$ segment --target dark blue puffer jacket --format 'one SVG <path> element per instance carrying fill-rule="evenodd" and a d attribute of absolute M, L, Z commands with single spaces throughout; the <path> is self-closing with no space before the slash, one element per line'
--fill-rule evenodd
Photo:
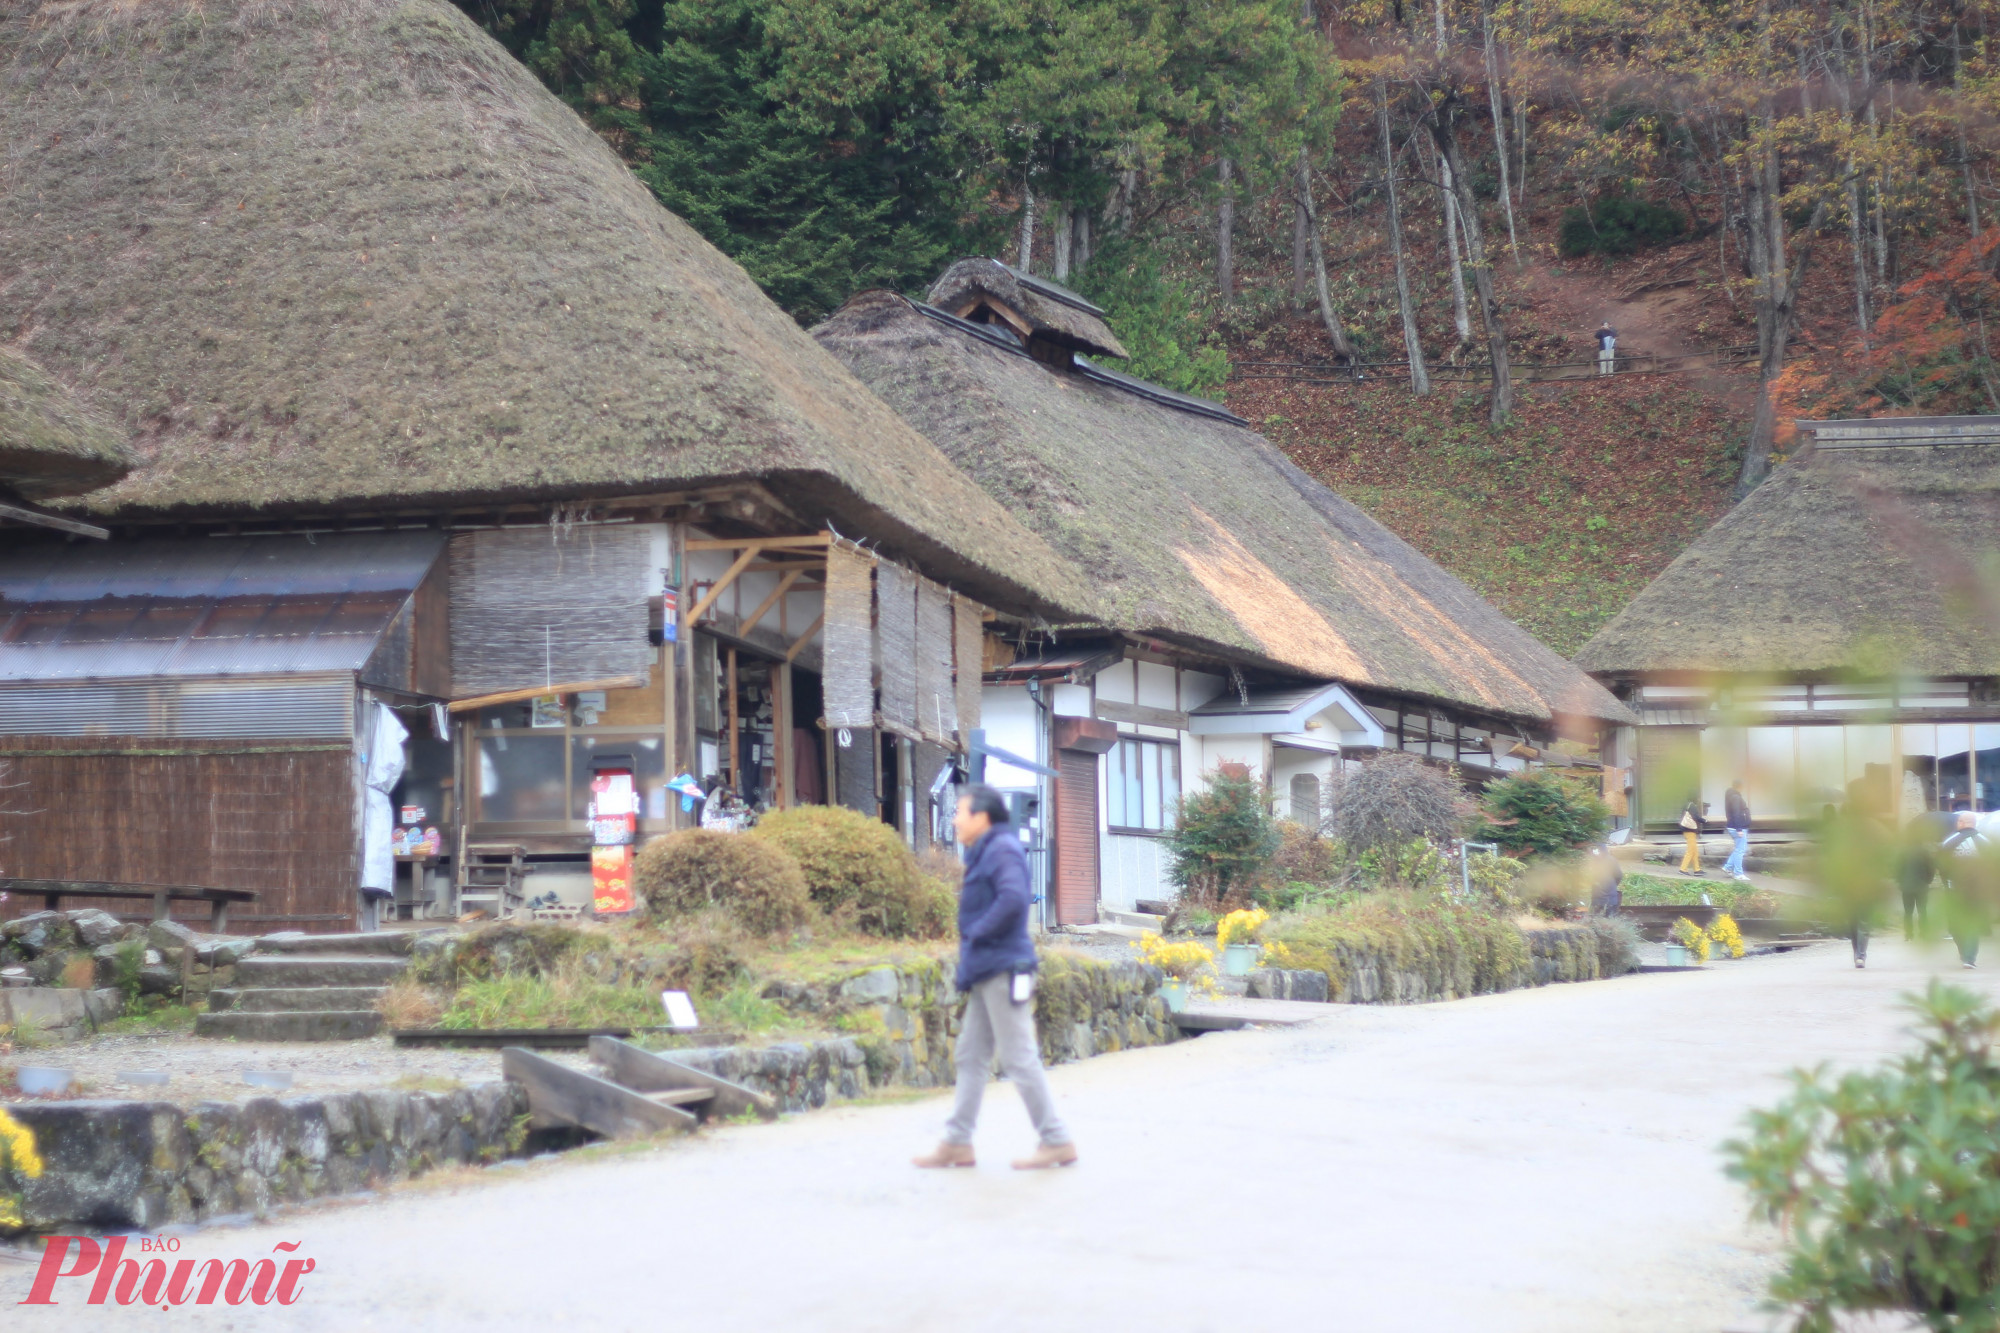
<path fill-rule="evenodd" d="M 995 974 L 1036 970 L 1037 960 L 1028 927 L 1032 893 L 1025 851 L 1012 824 L 996 825 L 970 850 L 965 867 L 958 911 L 960 962 L 955 983 L 962 991 Z"/>

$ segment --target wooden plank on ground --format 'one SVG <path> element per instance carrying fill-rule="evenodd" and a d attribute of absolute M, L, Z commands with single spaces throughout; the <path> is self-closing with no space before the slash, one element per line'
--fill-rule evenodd
<path fill-rule="evenodd" d="M 676 1107 L 661 1105 L 629 1089 L 514 1046 L 502 1050 L 503 1076 L 524 1085 L 528 1093 L 533 1126 L 540 1128 L 581 1127 L 613 1139 L 639 1138 L 667 1131 L 686 1132 L 698 1123 L 695 1116 Z"/>
<path fill-rule="evenodd" d="M 725 1118 L 750 1112 L 765 1120 L 777 1119 L 778 1107 L 774 1099 L 746 1087 L 614 1038 L 593 1036 L 589 1044 L 590 1058 L 605 1069 L 614 1083 L 643 1092 L 660 1092 L 684 1089 L 708 1089 L 715 1094 L 707 1109 L 714 1117 Z"/>

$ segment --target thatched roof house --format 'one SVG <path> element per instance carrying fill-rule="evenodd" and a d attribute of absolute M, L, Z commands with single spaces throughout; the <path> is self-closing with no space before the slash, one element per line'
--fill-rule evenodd
<path fill-rule="evenodd" d="M 2000 808 L 2000 417 L 1882 419 L 1796 423 L 1809 444 L 1685 551 L 1580 650 L 1576 659 L 1639 711 L 1637 784 L 1643 819 L 1668 831 L 1692 791 L 1718 812 L 1730 782 L 1746 779 L 1759 825 L 1780 828 L 1847 801 L 1906 817 L 1926 809 Z"/>
<path fill-rule="evenodd" d="M 120 432 L 80 404 L 65 387 L 25 357 L 12 351 L 0 351 L 0 485 L 34 501 L 94 489 L 119 479 L 130 470 L 134 455 Z"/>
<path fill-rule="evenodd" d="M 1498 715 L 1547 723 L 1558 716 L 1617 721 L 1626 711 L 1600 687 L 1365 513 L 1305 474 L 1249 425 L 1217 404 L 1180 395 L 1080 360 L 1061 366 L 1031 352 L 1009 321 L 975 322 L 883 290 L 858 294 L 814 331 L 816 337 L 999 501 L 1084 570 L 1103 596 L 1108 627 L 1288 673 L 1425 697 Z M 966 307 L 967 269 L 990 261 L 964 261 L 947 273 L 933 296 Z"/>
<path fill-rule="evenodd" d="M 1690 673 L 1835 674 L 1893 668 L 1929 677 L 2000 676 L 2000 585 L 1992 582 L 2000 552 L 2000 419 L 1890 418 L 1868 423 L 1799 423 L 1816 441 L 1803 458 L 1780 469 L 1689 547 L 1577 653 L 1576 664 L 1605 678 Z"/>
<path fill-rule="evenodd" d="M 1090 603 L 1074 573 L 983 495 L 766 299 L 744 272 L 659 205 L 596 135 L 460 11 L 441 0 L 227 0 L 196 6 L 173 0 L 8 1 L 0 6 L 0 331 L 135 443 L 141 466 L 74 506 L 104 519 L 432 511 L 518 499 L 586 499 L 750 479 L 800 510 L 871 538 L 987 595 L 1064 619 Z"/>

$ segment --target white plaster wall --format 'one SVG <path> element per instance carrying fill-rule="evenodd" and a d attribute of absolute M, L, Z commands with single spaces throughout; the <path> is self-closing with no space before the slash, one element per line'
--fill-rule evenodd
<path fill-rule="evenodd" d="M 1180 696 L 1179 709 L 1192 710 L 1218 697 L 1228 683 L 1226 678 L 1192 671 L 1182 671 L 1180 675 Z"/>
<path fill-rule="evenodd" d="M 1110 702 L 1130 704 L 1140 702 L 1135 696 L 1134 669 L 1141 664 L 1128 660 L 1108 666 L 1093 679 L 1098 699 Z"/>
<path fill-rule="evenodd" d="M 1211 736 L 1198 737 L 1201 749 L 1201 761 L 1194 775 L 1184 772 L 1184 784 L 1198 773 L 1197 781 L 1204 782 L 1223 762 L 1247 764 L 1252 780 L 1263 781 L 1268 771 L 1267 739 L 1260 735 L 1232 736 Z"/>
<path fill-rule="evenodd" d="M 1278 746 L 1273 749 L 1273 773 L 1272 788 L 1274 816 L 1281 819 L 1292 818 L 1290 784 L 1294 776 L 1309 773 L 1319 778 L 1322 788 L 1322 804 L 1327 784 L 1331 781 L 1338 760 L 1334 754 Z"/>
<path fill-rule="evenodd" d="M 1165 839 L 1105 834 L 1101 841 L 1101 906 L 1112 910 L 1133 911 L 1139 898 L 1158 899 L 1172 898 L 1173 890 L 1167 879 L 1168 845 Z"/>
<path fill-rule="evenodd" d="M 1054 713 L 1058 716 L 1077 717 L 1093 717 L 1090 687 L 1083 685 L 1057 684 L 1052 688 L 1051 699 Z"/>
<path fill-rule="evenodd" d="M 1150 662 L 1136 661 L 1132 663 L 1137 675 L 1137 703 L 1144 706 L 1173 710 L 1180 707 L 1175 671 L 1172 667 Z"/>
<path fill-rule="evenodd" d="M 982 687 L 982 725 L 991 743 L 1027 759 L 1040 761 L 1037 751 L 1038 711 L 1024 686 L 988 685 Z M 1034 789 L 1039 781 L 1038 775 L 989 757 L 986 767 L 986 781 L 992 787 L 1008 789 Z"/>

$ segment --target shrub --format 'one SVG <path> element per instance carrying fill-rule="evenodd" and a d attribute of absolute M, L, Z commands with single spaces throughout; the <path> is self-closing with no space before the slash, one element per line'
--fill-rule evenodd
<path fill-rule="evenodd" d="M 1216 950 L 1221 950 L 1233 944 L 1251 944 L 1256 942 L 1258 931 L 1271 919 L 1269 913 L 1260 908 L 1249 908 L 1230 912 L 1218 920 L 1216 927 Z"/>
<path fill-rule="evenodd" d="M 1576 205 L 1564 211 L 1559 228 L 1558 247 L 1564 257 L 1577 258 L 1594 253 L 1610 256 L 1631 255 L 1640 249 L 1673 243 L 1687 232 L 1687 219 L 1678 210 L 1624 194 L 1614 194 L 1596 201 L 1588 210 Z"/>
<path fill-rule="evenodd" d="M 1770 1109 L 1751 1112 L 1745 1137 L 1724 1144 L 1727 1174 L 1746 1185 L 1758 1214 L 1786 1228 L 1790 1252 L 1770 1288 L 1774 1299 L 1800 1308 L 1800 1331 L 1830 1333 L 1842 1313 L 1872 1311 L 1913 1311 L 1930 1330 L 1991 1328 L 2000 1314 L 2000 1158 L 1993 1149 L 1994 1106 L 2000 1102 L 2000 1065 L 1992 1049 L 2000 1014 L 1978 995 L 1932 981 L 1923 997 L 1905 998 L 1918 1017 L 1919 1049 L 1871 1070 L 1835 1074 L 1824 1069 L 1795 1073 L 1793 1093 Z"/>
<path fill-rule="evenodd" d="M 800 864 L 777 843 L 736 834 L 692 828 L 653 840 L 640 851 L 633 865 L 634 884 L 654 912 L 673 917 L 717 907 L 732 913 L 749 930 L 762 935 L 783 935 L 796 930 L 809 920 L 813 906 Z"/>
<path fill-rule="evenodd" d="M 1264 805 L 1262 789 L 1248 777 L 1226 770 L 1214 774 L 1205 788 L 1186 795 L 1180 801 L 1171 842 L 1170 880 L 1196 903 L 1217 904 L 1235 888 L 1247 888 L 1263 873 L 1281 844 L 1280 836 Z"/>
<path fill-rule="evenodd" d="M 1327 974 L 1333 995 L 1345 993 L 1354 961 L 1363 954 L 1381 959 L 1396 971 L 1421 975 L 1431 995 L 1468 995 L 1510 989 L 1533 977 L 1525 935 L 1500 913 L 1477 906 L 1439 901 L 1412 894 L 1381 893 L 1364 896 L 1333 910 L 1276 917 L 1261 930 L 1268 966 L 1315 969 Z"/>
<path fill-rule="evenodd" d="M 1642 938 L 1637 926 L 1629 920 L 1614 917 L 1590 916 L 1584 923 L 1593 934 L 1598 953 L 1600 977 L 1620 976 L 1636 970 L 1640 964 L 1639 946 Z"/>
<path fill-rule="evenodd" d="M 1482 840 L 1492 841 L 1511 851 L 1543 854 L 1567 851 L 1602 838 L 1609 826 L 1610 812 L 1592 784 L 1545 769 L 1514 774 L 1489 785 L 1482 800 L 1486 821 L 1481 830 Z"/>
<path fill-rule="evenodd" d="M 1336 775 L 1330 795 L 1330 830 L 1355 857 L 1387 849 L 1401 849 L 1420 839 L 1442 842 L 1458 834 L 1469 809 L 1462 787 L 1449 773 L 1406 753 L 1385 753 Z"/>
<path fill-rule="evenodd" d="M 838 920 L 870 933 L 891 938 L 936 937 L 948 932 L 955 910 L 949 886 L 921 874 L 914 855 L 890 826 L 845 807 L 804 806 L 765 815 L 747 837 L 783 849 L 800 866 L 811 899 Z"/>
<path fill-rule="evenodd" d="M 1274 877 L 1282 882 L 1315 885 L 1328 885 L 1343 877 L 1339 849 L 1318 831 L 1294 820 L 1279 820 L 1275 825 L 1279 840 L 1271 864 Z"/>

